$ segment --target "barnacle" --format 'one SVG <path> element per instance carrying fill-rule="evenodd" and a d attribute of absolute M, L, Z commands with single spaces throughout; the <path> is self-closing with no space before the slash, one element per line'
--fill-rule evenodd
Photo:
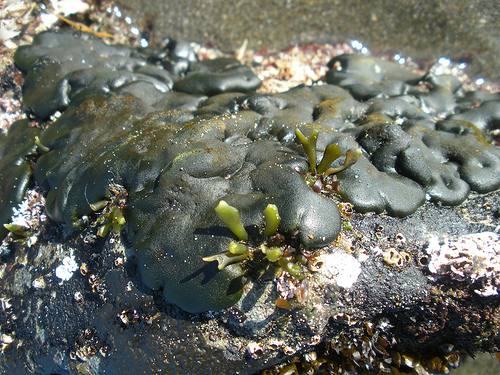
<path fill-rule="evenodd" d="M 382 254 L 383 258 L 386 263 L 391 265 L 394 264 L 400 266 L 404 265 L 403 264 L 403 260 L 399 252 L 392 248 L 387 250 Z"/>
<path fill-rule="evenodd" d="M 404 251 L 398 251 L 394 248 L 390 248 L 388 249 L 382 253 L 382 256 L 385 262 L 390 265 L 395 265 L 401 268 L 404 264 L 408 264 L 411 260 L 411 255 Z"/>

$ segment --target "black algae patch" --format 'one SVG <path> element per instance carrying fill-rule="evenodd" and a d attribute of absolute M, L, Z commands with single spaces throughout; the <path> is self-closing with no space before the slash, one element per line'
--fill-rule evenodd
<path fill-rule="evenodd" d="M 24 193 L 29 183 L 32 172 L 32 169 L 27 156 L 36 152 L 35 137 L 40 133 L 40 129 L 29 127 L 29 120 L 20 120 L 10 127 L 7 135 L 0 134 L 0 224 L 7 223 L 12 215 L 12 209 L 23 199 Z M 0 228 L 0 237 L 4 237 L 7 231 L 3 224 Z"/>
<path fill-rule="evenodd" d="M 112 201 L 118 185 L 126 190 L 127 201 L 123 209 L 143 280 L 151 288 L 162 289 L 166 299 L 191 312 L 223 309 L 237 302 L 242 292 L 242 269 L 237 263 L 218 271 L 215 262 L 205 263 L 201 258 L 226 251 L 233 237 L 213 210 L 222 199 L 238 209 L 243 224 L 248 227 L 261 225 L 261 214 L 267 204 L 276 204 L 281 215 L 280 232 L 294 234 L 305 247 L 322 247 L 335 240 L 340 230 L 340 216 L 336 203 L 328 197 L 313 192 L 296 170 L 306 174 L 308 163 L 295 132 L 298 128 L 307 138 L 314 129 L 319 131 L 317 150 L 321 155 L 328 144 L 337 143 L 344 154 L 350 149 L 359 148 L 364 152 L 357 163 L 338 174 L 341 195 L 360 212 L 385 212 L 394 216 L 405 216 L 414 212 L 427 200 L 454 206 L 463 202 L 471 190 L 483 193 L 500 188 L 500 150 L 490 145 L 492 131 L 499 128 L 500 103 L 498 94 L 483 95 L 465 92 L 454 77 L 427 74 L 422 76 L 405 70 L 397 64 L 362 55 L 344 55 L 333 59 L 323 85 L 299 86 L 287 92 L 272 95 L 255 93 L 261 82 L 248 67 L 228 58 L 200 61 L 187 44 L 171 43 L 165 50 L 137 49 L 124 46 L 109 46 L 87 34 L 46 32 L 38 35 L 32 45 L 20 47 L 15 55 L 16 64 L 26 73 L 24 103 L 38 117 L 47 118 L 56 111 L 65 111 L 39 137 L 45 153 L 36 161 L 35 174 L 37 182 L 49 191 L 46 208 L 49 216 L 76 229 L 82 228 L 82 217 L 92 214 L 92 207 L 105 200 Z M 12 185 L 9 195 L 20 197 L 26 185 L 7 183 L 4 176 L 10 169 L 2 164 L 2 185 Z"/>

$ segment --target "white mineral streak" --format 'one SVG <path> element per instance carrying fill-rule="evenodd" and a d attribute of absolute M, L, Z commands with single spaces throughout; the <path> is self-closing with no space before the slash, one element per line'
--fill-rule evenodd
<path fill-rule="evenodd" d="M 498 234 L 491 232 L 486 232 L 461 236 L 455 240 L 446 240 L 441 244 L 437 238 L 430 239 L 427 250 L 430 257 L 428 265 L 428 269 L 433 275 L 434 280 L 440 276 L 447 275 L 455 280 L 473 283 L 480 280 L 482 287 L 474 292 L 484 297 L 494 295 L 498 295 L 498 289 L 500 286 L 500 238 Z"/>
<path fill-rule="evenodd" d="M 57 278 L 61 279 L 61 281 L 68 281 L 73 275 L 75 271 L 79 268 L 78 263 L 77 263 L 73 254 L 70 254 L 72 255 L 66 257 L 62 260 L 62 264 L 58 266 L 55 270 L 55 274 Z"/>
<path fill-rule="evenodd" d="M 323 275 L 330 279 L 334 279 L 337 285 L 344 288 L 349 288 L 353 286 L 361 272 L 361 264 L 355 257 L 349 254 L 326 254 L 320 257 L 323 264 L 320 271 Z"/>

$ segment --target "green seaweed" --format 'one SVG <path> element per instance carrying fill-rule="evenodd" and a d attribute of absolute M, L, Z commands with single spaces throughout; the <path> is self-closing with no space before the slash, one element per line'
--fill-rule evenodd
<path fill-rule="evenodd" d="M 237 243 L 233 241 L 229 243 L 228 251 L 201 258 L 206 262 L 210 262 L 217 261 L 219 271 L 223 269 L 229 265 L 242 262 L 254 256 L 256 251 L 262 252 L 267 260 L 278 265 L 286 272 L 291 275 L 300 279 L 303 277 L 301 267 L 293 261 L 290 256 L 284 256 L 282 240 L 277 243 L 274 240 L 275 235 L 281 221 L 278 209 L 275 204 L 268 204 L 263 211 L 265 226 L 259 235 L 250 239 L 245 230 L 246 238 L 239 238 L 244 242 Z M 239 234 L 244 227 L 241 222 L 238 209 L 229 205 L 225 201 L 221 200 L 215 209 L 219 217 L 229 228 L 234 234 L 235 225 Z"/>
<path fill-rule="evenodd" d="M 264 235 L 269 236 L 274 234 L 278 229 L 281 219 L 277 206 L 274 204 L 268 204 L 263 212 L 265 222 Z"/>
<path fill-rule="evenodd" d="M 238 211 L 236 208 L 229 205 L 223 200 L 221 200 L 215 209 L 218 216 L 226 225 L 240 240 L 244 241 L 248 240 L 248 234 L 241 222 Z"/>
<path fill-rule="evenodd" d="M 322 192 L 328 186 L 329 191 L 337 192 L 336 180 L 327 179 L 330 175 L 338 173 L 353 165 L 359 158 L 362 154 L 361 149 L 357 148 L 347 150 L 345 159 L 342 165 L 338 167 L 331 167 L 329 166 L 343 154 L 338 144 L 329 144 L 325 149 L 322 159 L 318 165 L 316 165 L 316 144 L 319 133 L 317 130 L 313 130 L 309 138 L 306 138 L 299 129 L 295 130 L 296 135 L 303 147 L 308 158 L 309 166 L 309 172 L 303 176 L 308 185 L 312 187 L 315 192 Z"/>
<path fill-rule="evenodd" d="M 337 173 L 341 172 L 355 163 L 356 163 L 359 158 L 362 154 L 362 153 L 361 149 L 358 148 L 354 149 L 347 150 L 345 159 L 343 164 L 340 166 L 336 168 L 329 168 L 325 170 L 323 174 L 326 176 Z"/>
<path fill-rule="evenodd" d="M 10 224 L 3 224 L 4 228 L 8 230 L 10 232 L 18 236 L 24 237 L 28 237 L 29 236 L 29 232 L 23 226 L 9 223 Z"/>
<path fill-rule="evenodd" d="M 248 253 L 238 254 L 234 254 L 230 253 L 221 253 L 206 257 L 202 257 L 203 261 L 209 262 L 216 261 L 218 262 L 218 269 L 221 270 L 228 266 L 232 264 L 236 264 L 248 259 Z"/>
<path fill-rule="evenodd" d="M 301 143 L 308 158 L 309 164 L 309 171 L 312 173 L 316 173 L 316 167 L 317 169 L 316 162 L 317 158 L 316 151 L 316 146 L 317 138 L 319 133 L 317 130 L 313 130 L 308 138 L 305 137 L 299 129 L 296 130 L 296 135 Z"/>
<path fill-rule="evenodd" d="M 270 248 L 265 245 L 266 244 L 261 244 L 260 249 L 262 252 L 270 262 L 275 262 L 279 260 L 282 257 L 283 253 L 282 249 L 279 247 L 274 247 Z"/>
<path fill-rule="evenodd" d="M 327 174 L 324 172 L 326 172 L 332 163 L 332 162 L 336 160 L 343 155 L 343 154 L 338 144 L 331 144 L 326 147 L 326 148 L 322 159 L 320 163 L 318 164 L 316 172 L 321 175 L 322 174 Z M 330 172 L 328 175 L 331 174 Z"/>

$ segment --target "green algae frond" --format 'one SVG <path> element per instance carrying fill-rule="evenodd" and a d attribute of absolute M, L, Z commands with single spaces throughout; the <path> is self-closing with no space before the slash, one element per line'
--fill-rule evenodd
<path fill-rule="evenodd" d="M 296 128 L 296 132 L 297 137 L 301 143 L 308 158 L 309 162 L 309 169 L 311 173 L 316 173 L 316 163 L 317 159 L 316 152 L 316 144 L 319 133 L 317 130 L 313 130 L 307 139 L 300 130 Z"/>
<path fill-rule="evenodd" d="M 105 237 L 111 228 L 116 233 L 118 233 L 123 225 L 124 225 L 126 221 L 120 208 L 118 207 L 113 207 L 110 213 L 104 214 L 98 218 L 98 223 L 102 224 L 98 230 L 97 235 L 101 237 Z"/>
<path fill-rule="evenodd" d="M 10 232 L 16 235 L 23 237 L 28 237 L 29 235 L 27 229 L 20 225 L 9 223 L 5 224 L 2 225 Z"/>
<path fill-rule="evenodd" d="M 97 233 L 98 236 L 105 237 L 111 229 L 116 233 L 119 233 L 126 220 L 124 216 L 123 211 L 126 206 L 126 199 L 128 194 L 125 188 L 117 184 L 112 184 L 109 189 L 111 193 L 111 198 L 108 200 L 100 200 L 89 205 L 91 210 L 95 212 L 102 211 L 97 220 L 99 227 Z"/>
<path fill-rule="evenodd" d="M 240 219 L 238 210 L 234 207 L 229 205 L 223 200 L 221 200 L 215 209 L 218 216 L 226 225 L 236 236 L 238 238 L 243 241 L 248 241 L 248 234 Z"/>
<path fill-rule="evenodd" d="M 331 144 L 326 147 L 324 155 L 322 159 L 317 168 L 317 173 L 320 174 L 324 174 L 331 164 L 331 163 L 337 159 L 341 156 L 342 156 L 342 152 L 338 144 Z"/>
<path fill-rule="evenodd" d="M 323 174 L 327 176 L 332 175 L 330 174 L 338 173 L 344 170 L 357 162 L 357 161 L 362 154 L 362 153 L 361 149 L 357 148 L 355 149 L 351 149 L 346 152 L 346 157 L 343 164 L 340 167 L 336 168 L 328 168 Z"/>
<path fill-rule="evenodd" d="M 277 232 L 281 219 L 277 206 L 269 203 L 263 211 L 264 225 L 264 229 L 254 238 L 250 238 L 243 226 L 240 219 L 238 209 L 221 200 L 215 210 L 220 219 L 223 220 L 237 237 L 245 235 L 246 239 L 240 238 L 240 242 L 231 241 L 228 246 L 228 250 L 211 256 L 207 256 L 202 258 L 205 262 L 217 261 L 219 271 L 229 265 L 242 262 L 248 259 L 254 258 L 254 253 L 260 251 L 270 263 L 274 263 L 292 276 L 299 279 L 303 278 L 301 266 L 295 262 L 293 258 L 285 252 L 285 247 L 283 243 L 284 237 Z"/>
<path fill-rule="evenodd" d="M 278 263 L 283 269 L 284 270 L 290 274 L 296 277 L 301 278 L 303 277 L 300 266 L 297 264 L 291 261 L 286 257 L 281 257 L 278 261 Z"/>
<path fill-rule="evenodd" d="M 333 162 L 343 155 L 339 145 L 335 143 L 330 144 L 326 147 L 321 160 L 319 164 L 316 164 L 317 159 L 316 152 L 316 143 L 319 132 L 313 129 L 309 138 L 306 138 L 300 130 L 296 129 L 296 135 L 303 147 L 309 162 L 309 170 L 307 174 L 303 176 L 307 184 L 313 188 L 317 193 L 324 192 L 325 187 L 329 188 L 325 191 L 337 191 L 338 182 L 335 180 L 328 180 L 329 176 L 343 171 L 357 162 L 362 153 L 361 148 L 350 149 L 346 152 L 345 159 L 342 165 L 338 167 L 329 167 Z"/>
<path fill-rule="evenodd" d="M 207 262 L 218 261 L 218 269 L 221 270 L 227 266 L 231 264 L 239 263 L 247 259 L 249 255 L 249 249 L 245 244 L 232 241 L 228 247 L 228 252 L 219 253 L 212 256 L 204 257 L 202 259 Z"/>
<path fill-rule="evenodd" d="M 268 204 L 266 208 L 263 212 L 265 221 L 265 225 L 264 234 L 267 236 L 273 235 L 277 230 L 279 226 L 281 219 L 280 215 L 279 214 L 277 206 L 274 204 Z"/>
<path fill-rule="evenodd" d="M 248 258 L 248 253 L 241 254 L 239 255 L 232 254 L 229 252 L 225 252 L 227 253 L 221 253 L 206 257 L 203 258 L 202 257 L 203 261 L 209 262 L 216 261 L 218 262 L 218 269 L 221 270 L 225 268 L 227 266 L 232 264 L 239 263 Z"/>
<path fill-rule="evenodd" d="M 247 254 L 248 252 L 248 248 L 245 244 L 239 243 L 237 243 L 233 241 L 233 242 L 230 243 L 228 248 L 230 253 L 234 255 L 240 255 Z"/>
<path fill-rule="evenodd" d="M 282 248 L 278 247 L 270 248 L 263 244 L 262 243 L 260 248 L 263 254 L 264 253 L 265 254 L 267 259 L 271 262 L 275 262 L 279 260 L 283 254 Z"/>

